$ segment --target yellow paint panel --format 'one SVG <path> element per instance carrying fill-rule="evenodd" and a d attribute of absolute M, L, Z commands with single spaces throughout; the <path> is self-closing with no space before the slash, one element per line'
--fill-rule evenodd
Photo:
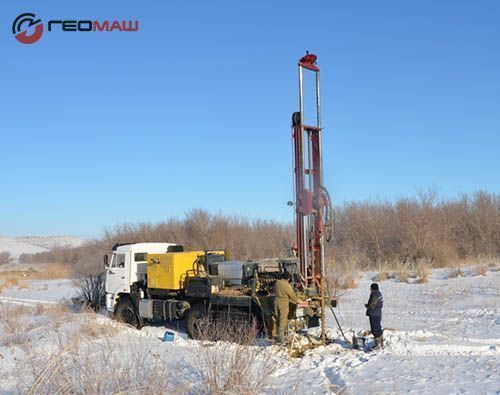
<path fill-rule="evenodd" d="M 181 252 L 158 254 L 148 254 L 147 281 L 149 288 L 165 289 L 170 290 L 179 290 L 183 288 L 183 281 L 188 271 L 191 271 L 190 275 L 195 275 L 192 271 L 195 267 L 195 264 L 198 259 L 203 259 L 205 251 L 192 251 L 190 252 Z"/>

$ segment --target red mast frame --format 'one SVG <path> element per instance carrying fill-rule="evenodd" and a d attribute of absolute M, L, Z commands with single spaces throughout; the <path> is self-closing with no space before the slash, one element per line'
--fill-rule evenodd
<path fill-rule="evenodd" d="M 317 59 L 316 55 L 308 53 L 298 61 L 299 81 L 299 112 L 294 113 L 292 119 L 292 133 L 294 144 L 295 208 L 296 241 L 297 251 L 304 288 L 313 294 L 323 293 L 322 286 L 325 273 L 324 254 L 324 209 L 327 204 L 323 182 L 322 144 L 321 109 L 319 77 L 320 70 L 316 63 Z M 316 89 L 316 120 L 315 125 L 305 125 L 303 103 L 303 75 L 304 69 L 315 73 Z"/>

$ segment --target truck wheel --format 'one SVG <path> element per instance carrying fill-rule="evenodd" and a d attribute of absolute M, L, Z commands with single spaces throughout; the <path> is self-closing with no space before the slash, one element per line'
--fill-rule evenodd
<path fill-rule="evenodd" d="M 206 316 L 205 307 L 201 304 L 196 304 L 187 311 L 185 315 L 185 320 L 187 332 L 191 339 L 199 339 L 198 321 Z"/>
<path fill-rule="evenodd" d="M 114 316 L 115 319 L 121 322 L 123 322 L 136 328 L 139 328 L 139 322 L 130 299 L 126 298 L 120 298 L 115 309 Z"/>

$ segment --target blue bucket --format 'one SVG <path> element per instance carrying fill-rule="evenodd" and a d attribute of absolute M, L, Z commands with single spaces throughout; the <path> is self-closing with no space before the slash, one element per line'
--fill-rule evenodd
<path fill-rule="evenodd" d="M 173 341 L 174 339 L 175 334 L 174 333 L 170 331 L 166 331 L 164 334 L 163 339 L 163 341 Z"/>

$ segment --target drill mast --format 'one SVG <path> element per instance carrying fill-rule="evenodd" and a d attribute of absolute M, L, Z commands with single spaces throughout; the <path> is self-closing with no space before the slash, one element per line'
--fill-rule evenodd
<path fill-rule="evenodd" d="M 298 62 L 299 89 L 299 111 L 292 114 L 292 132 L 294 152 L 295 208 L 295 223 L 297 256 L 299 260 L 303 287 L 307 294 L 321 297 L 322 313 L 322 339 L 325 340 L 325 264 L 324 260 L 325 222 L 329 222 L 331 207 L 329 196 L 323 185 L 322 140 L 320 87 L 320 70 L 316 63 L 317 57 L 313 54 L 306 53 Z M 304 72 L 311 72 L 315 73 L 316 117 L 312 124 L 305 124 L 303 85 L 303 78 Z"/>

